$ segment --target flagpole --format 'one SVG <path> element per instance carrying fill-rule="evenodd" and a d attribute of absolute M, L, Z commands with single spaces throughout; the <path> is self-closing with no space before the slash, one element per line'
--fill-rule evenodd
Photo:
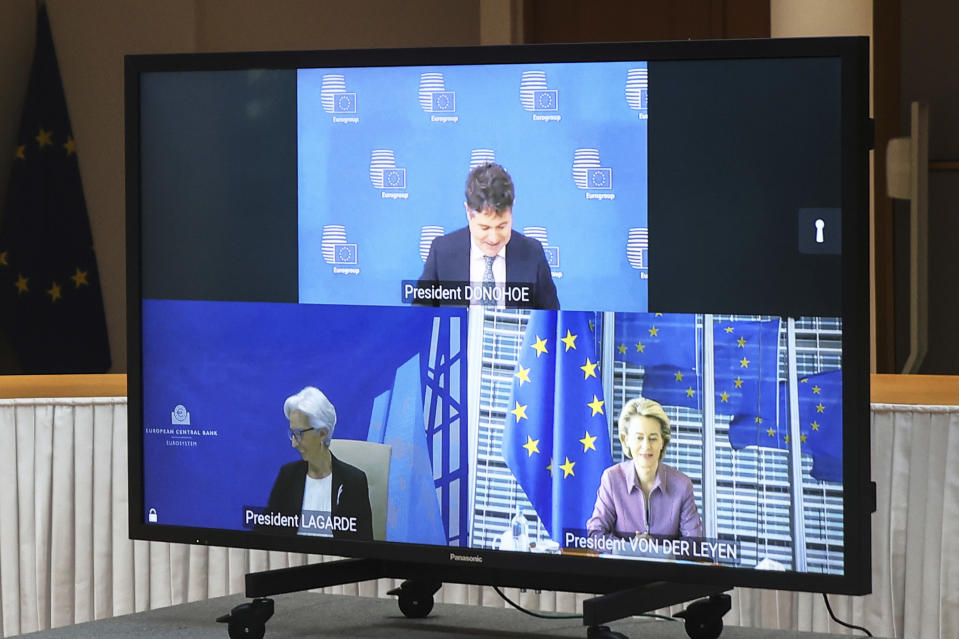
<path fill-rule="evenodd" d="M 796 354 L 795 319 L 791 317 L 787 319 L 787 351 L 789 407 L 789 445 L 791 509 L 794 569 L 805 573 L 807 564 L 804 522 L 804 496 L 801 457 L 801 439 L 798 394 L 798 380 Z"/>
<path fill-rule="evenodd" d="M 703 369 L 701 377 L 703 381 L 703 440 L 702 457 L 703 461 L 702 484 L 704 533 L 706 537 L 714 539 L 718 537 L 718 529 L 716 495 L 717 487 L 716 464 L 715 403 L 715 370 L 714 347 L 713 314 L 703 314 Z"/>
<path fill-rule="evenodd" d="M 469 495 L 468 514 L 468 542 L 472 545 L 474 537 L 475 499 L 477 488 L 477 469 L 480 414 L 480 401 L 482 366 L 483 326 L 484 318 L 481 307 L 470 307 L 467 311 L 467 396 L 465 404 L 467 408 L 468 438 L 469 451 L 468 456 Z"/>
<path fill-rule="evenodd" d="M 602 313 L 602 351 L 601 366 L 602 386 L 605 397 L 613 399 L 614 378 L 615 336 L 615 313 L 607 311 Z M 613 410 L 609 409 L 606 413 L 607 426 L 609 433 L 611 447 L 615 437 L 613 430 L 614 417 Z M 612 407 L 612 400 L 608 405 Z"/>

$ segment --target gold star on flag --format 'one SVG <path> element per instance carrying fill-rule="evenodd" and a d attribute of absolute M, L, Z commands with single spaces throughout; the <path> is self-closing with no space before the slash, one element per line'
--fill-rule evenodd
<path fill-rule="evenodd" d="M 523 446 L 528 452 L 528 457 L 531 457 L 533 453 L 539 453 L 538 444 L 540 440 L 533 440 L 528 434 L 527 439 L 527 443 Z"/>
<path fill-rule="evenodd" d="M 519 366 L 519 370 L 514 374 L 514 377 L 518 378 L 520 387 L 525 383 L 531 382 L 529 375 L 530 368 L 524 368 L 521 366 Z"/>
<path fill-rule="evenodd" d="M 790 442 L 790 438 L 789 435 L 785 435 L 784 438 L 785 443 L 789 443 Z"/>
<path fill-rule="evenodd" d="M 805 433 L 801 433 L 800 437 L 801 441 L 801 443 L 805 443 L 807 440 L 807 436 Z"/>
<path fill-rule="evenodd" d="M 585 364 L 579 368 L 584 371 L 584 380 L 590 377 L 597 377 L 597 376 L 595 371 L 599 363 L 592 363 L 588 357 Z"/>
<path fill-rule="evenodd" d="M 565 457 L 565 463 L 560 466 L 564 473 L 564 478 L 565 478 L 571 475 L 575 476 L 573 470 L 575 463 L 569 460 L 568 457 Z"/>
<path fill-rule="evenodd" d="M 604 400 L 599 400 L 597 396 L 594 394 L 593 401 L 587 404 L 592 410 L 591 416 L 595 416 L 597 414 L 604 414 L 603 409 Z"/>
<path fill-rule="evenodd" d="M 61 298 L 62 298 L 61 291 L 61 287 L 55 282 L 53 282 L 51 288 L 45 291 L 47 294 L 51 296 L 51 301 L 54 302 Z"/>
<path fill-rule="evenodd" d="M 546 467 L 546 469 L 551 475 L 552 473 L 552 459 L 551 457 L 549 463 Z"/>
<path fill-rule="evenodd" d="M 67 156 L 74 154 L 76 149 L 76 145 L 74 140 L 71 135 L 63 145 L 64 150 L 65 149 Z"/>
<path fill-rule="evenodd" d="M 9 252 L 5 251 L 1 251 L 3 252 L 0 252 L 0 266 L 7 266 L 8 264 L 7 257 Z"/>
<path fill-rule="evenodd" d="M 825 406 L 821 403 L 818 403 L 816 407 L 817 413 L 824 413 Z"/>
<path fill-rule="evenodd" d="M 52 132 L 44 130 L 41 126 L 35 139 L 38 144 L 40 148 L 50 145 L 52 145 Z"/>
<path fill-rule="evenodd" d="M 758 424 L 764 423 L 761 416 L 757 416 L 754 418 L 754 422 Z"/>
<path fill-rule="evenodd" d="M 78 266 L 76 269 L 75 274 L 69 277 L 74 281 L 76 289 L 83 285 L 88 285 L 89 283 L 87 279 L 88 272 L 80 270 Z"/>
<path fill-rule="evenodd" d="M 694 396 L 695 392 L 691 387 L 688 387 L 685 392 L 686 392 L 686 397 L 691 398 Z"/>
<path fill-rule="evenodd" d="M 26 145 L 19 145 L 15 151 L 14 157 L 17 159 L 25 159 L 25 155 Z"/>
<path fill-rule="evenodd" d="M 742 368 L 748 368 L 750 361 L 745 357 L 742 358 L 744 359 L 740 360 L 740 364 Z"/>
<path fill-rule="evenodd" d="M 649 329 L 649 335 L 652 337 L 658 336 L 658 330 L 660 330 L 656 327 L 654 326 Z"/>
<path fill-rule="evenodd" d="M 805 377 L 800 379 L 800 383 L 808 383 L 808 378 Z"/>
<path fill-rule="evenodd" d="M 743 384 L 743 382 L 742 378 L 738 377 L 734 380 L 734 384 L 736 388 L 742 388 Z"/>
<path fill-rule="evenodd" d="M 627 348 L 625 344 L 620 344 L 617 348 L 620 354 L 624 354 L 627 352 Z"/>
<path fill-rule="evenodd" d="M 729 397 L 730 397 L 729 393 L 723 391 L 720 395 L 721 402 L 724 403 L 728 403 Z"/>
<path fill-rule="evenodd" d="M 645 348 L 645 346 L 642 342 L 638 342 L 635 344 L 635 348 L 637 352 L 644 352 Z"/>
<path fill-rule="evenodd" d="M 585 433 L 585 437 L 579 440 L 583 445 L 583 453 L 590 449 L 596 450 L 594 443 L 597 438 L 596 436 L 591 436 L 587 430 Z"/>
<path fill-rule="evenodd" d="M 813 431 L 818 431 L 820 428 L 820 424 L 816 421 L 812 421 L 811 426 Z"/>
<path fill-rule="evenodd" d="M 528 419 L 525 411 L 528 405 L 520 405 L 517 401 L 515 408 L 510 411 L 514 416 L 518 424 L 521 419 Z"/>
<path fill-rule="evenodd" d="M 542 354 L 548 352 L 546 345 L 547 339 L 541 339 L 537 334 L 536 338 L 536 342 L 530 347 L 537 351 L 537 359 Z"/>
<path fill-rule="evenodd" d="M 775 436 L 775 432 L 774 429 L 770 428 L 766 431 L 766 432 L 769 437 L 773 437 Z"/>
<path fill-rule="evenodd" d="M 746 339 L 742 337 L 741 337 L 737 340 L 737 344 L 739 348 L 744 348 L 744 347 L 746 343 Z"/>
<path fill-rule="evenodd" d="M 821 387 L 817 386 L 819 385 L 814 385 L 812 389 L 813 394 L 821 394 Z"/>
<path fill-rule="evenodd" d="M 663 313 L 655 313 L 654 316 L 657 317 L 662 317 L 663 315 Z"/>
<path fill-rule="evenodd" d="M 566 336 L 560 340 L 565 344 L 565 352 L 571 349 L 575 349 L 575 341 L 578 336 L 572 334 L 568 329 Z"/>
<path fill-rule="evenodd" d="M 592 319 L 588 321 L 589 329 L 592 332 L 596 331 L 595 330 L 595 323 Z"/>
<path fill-rule="evenodd" d="M 683 377 L 683 373 L 680 371 L 676 371 L 674 374 L 675 380 L 678 382 L 682 381 Z"/>
<path fill-rule="evenodd" d="M 29 291 L 28 284 L 29 278 L 25 278 L 22 274 L 19 274 L 18 280 L 15 282 L 15 286 L 18 290 L 18 295 Z"/>
<path fill-rule="evenodd" d="M 728 326 L 724 329 L 725 333 L 730 334 L 734 332 L 734 328 L 732 326 Z"/>

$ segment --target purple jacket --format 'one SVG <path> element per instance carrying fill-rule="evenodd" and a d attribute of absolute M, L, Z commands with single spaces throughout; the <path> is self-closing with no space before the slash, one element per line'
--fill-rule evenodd
<path fill-rule="evenodd" d="M 603 474 L 593 513 L 586 526 L 589 536 L 610 535 L 626 538 L 633 537 L 637 532 L 666 537 L 703 537 L 703 525 L 696 506 L 692 482 L 685 474 L 660 462 L 649 499 L 648 510 L 645 496 L 639 484 L 632 459 L 605 469 Z"/>

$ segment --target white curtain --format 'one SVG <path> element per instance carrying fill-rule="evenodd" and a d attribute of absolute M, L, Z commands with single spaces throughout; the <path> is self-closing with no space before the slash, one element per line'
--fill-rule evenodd
<path fill-rule="evenodd" d="M 245 573 L 325 560 L 317 556 L 127 540 L 126 398 L 0 400 L 0 630 L 7 636 L 243 591 Z M 865 597 L 829 597 L 838 617 L 869 628 L 877 635 L 894 637 L 955 637 L 959 622 L 959 542 L 952 533 L 959 525 L 959 407 L 872 405 L 872 475 L 878 486 L 878 511 L 873 518 L 873 594 Z M 737 588 L 733 593 L 733 609 L 726 617 L 726 624 L 830 632 L 849 632 L 830 621 L 820 595 Z M 578 611 L 587 595 L 507 589 L 507 594 L 525 606 L 546 611 Z M 438 592 L 437 601 L 493 606 L 506 605 L 489 587 L 450 585 Z M 395 584 L 391 579 L 326 589 L 335 593 L 383 596 Z"/>

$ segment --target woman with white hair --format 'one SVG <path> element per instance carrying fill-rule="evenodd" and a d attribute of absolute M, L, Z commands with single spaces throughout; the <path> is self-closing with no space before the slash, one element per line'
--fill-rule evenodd
<path fill-rule="evenodd" d="M 372 540 L 372 519 L 367 479 L 363 471 L 336 458 L 329 448 L 336 422 L 336 410 L 322 391 L 313 387 L 307 387 L 284 401 L 283 411 L 289 422 L 288 434 L 291 444 L 300 454 L 301 460 L 288 463 L 281 467 L 271 492 L 266 510 L 280 524 L 257 529 L 284 533 L 367 540 Z"/>
<path fill-rule="evenodd" d="M 618 422 L 620 441 L 629 460 L 606 469 L 603 474 L 592 517 L 587 521 L 587 531 L 590 536 L 612 536 L 622 538 L 638 536 L 654 536 L 664 538 L 703 537 L 703 525 L 696 506 L 692 482 L 684 473 L 660 462 L 671 437 L 671 429 L 668 417 L 660 404 L 650 399 L 635 398 L 625 404 Z"/>

